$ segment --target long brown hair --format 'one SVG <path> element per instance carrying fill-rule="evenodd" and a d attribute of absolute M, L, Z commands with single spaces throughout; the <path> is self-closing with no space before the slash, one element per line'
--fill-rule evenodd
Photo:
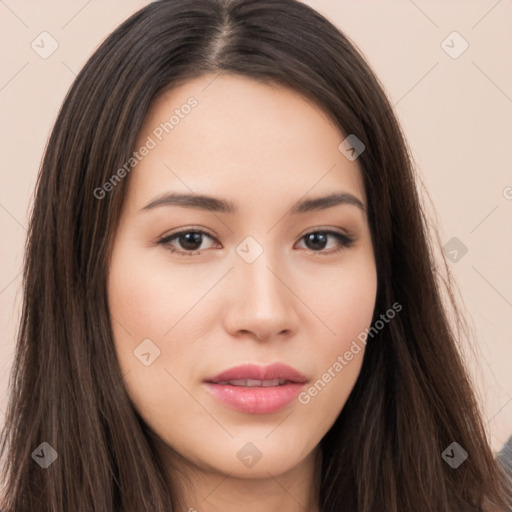
<path fill-rule="evenodd" d="M 321 512 L 358 511 L 456 512 L 503 510 L 512 502 L 503 475 L 490 450 L 478 408 L 457 348 L 457 335 L 447 316 L 427 225 L 418 194 L 412 160 L 392 108 L 373 72 L 348 38 L 315 10 L 295 0 L 162 0 L 147 5 L 117 28 L 100 46 L 77 77 L 65 99 L 48 142 L 39 175 L 26 248 L 23 309 L 10 385 L 10 397 L 1 449 L 6 458 L 4 511 L 13 512 L 55 512 L 176 511 L 177 493 L 164 468 L 147 426 L 129 401 L 115 353 L 106 297 L 107 263 L 130 175 L 99 200 L 94 193 L 131 157 L 139 130 L 151 104 L 162 90 L 206 73 L 233 73 L 292 88 L 322 107 L 344 134 L 355 134 L 367 147 L 359 157 L 368 201 L 368 214 L 378 272 L 378 289 L 375 319 L 397 302 L 404 307 L 398 316 L 368 342 L 360 377 L 337 421 L 321 441 L 322 461 L 319 503 Z M 45 441 L 59 454 L 57 460 L 46 469 L 35 463 L 31 453 Z M 455 470 L 440 455 L 454 441 L 468 453 L 468 459 Z"/>

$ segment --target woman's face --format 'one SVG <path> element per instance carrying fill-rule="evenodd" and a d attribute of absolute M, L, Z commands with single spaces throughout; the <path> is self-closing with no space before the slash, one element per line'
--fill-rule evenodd
<path fill-rule="evenodd" d="M 108 295 L 115 345 L 129 395 L 136 409 L 159 438 L 197 468 L 245 477 L 275 475 L 294 468 L 310 456 L 341 411 L 357 379 L 365 347 L 356 337 L 370 325 L 376 297 L 376 270 L 368 222 L 365 216 L 366 194 L 357 160 L 349 160 L 338 148 L 344 137 L 321 110 L 293 91 L 233 75 L 207 76 L 190 81 L 159 98 L 148 114 L 138 139 L 136 156 L 109 267 Z"/>

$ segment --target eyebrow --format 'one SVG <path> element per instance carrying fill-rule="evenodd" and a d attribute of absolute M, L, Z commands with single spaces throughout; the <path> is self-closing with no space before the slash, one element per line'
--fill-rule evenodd
<path fill-rule="evenodd" d="M 239 212 L 237 206 L 230 201 L 206 195 L 196 194 L 188 194 L 169 192 L 158 196 L 140 210 L 145 211 L 162 206 L 176 206 L 197 209 L 214 212 L 230 214 L 236 214 Z M 290 212 L 293 215 L 322 210 L 339 205 L 351 205 L 357 207 L 365 214 L 366 208 L 363 202 L 358 198 L 352 194 L 345 192 L 337 192 L 322 197 L 302 199 L 293 205 Z"/>

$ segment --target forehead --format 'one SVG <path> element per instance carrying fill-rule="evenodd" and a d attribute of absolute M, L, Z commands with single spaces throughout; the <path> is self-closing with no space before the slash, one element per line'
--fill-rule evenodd
<path fill-rule="evenodd" d="M 140 208 L 152 197 L 168 190 L 204 193 L 232 198 L 235 203 L 252 204 L 260 203 L 281 204 L 308 194 L 317 195 L 339 190 L 356 194 L 364 201 L 364 188 L 358 163 L 347 159 L 337 148 L 345 136 L 320 107 L 289 88 L 261 83 L 249 78 L 236 75 L 206 75 L 187 82 L 160 95 L 149 110 L 138 137 L 137 149 L 145 145 L 151 148 L 135 167 L 131 177 L 129 200 Z"/>

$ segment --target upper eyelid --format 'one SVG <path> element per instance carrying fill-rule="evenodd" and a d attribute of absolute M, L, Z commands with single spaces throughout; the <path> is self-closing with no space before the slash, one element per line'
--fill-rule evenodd
<path fill-rule="evenodd" d="M 217 237 L 211 234 L 203 228 L 186 228 L 181 230 L 170 233 L 159 237 L 159 241 L 175 237 L 179 235 L 193 232 L 202 234 L 207 236 L 218 241 Z M 320 227 L 318 228 L 313 228 L 300 235 L 299 239 L 312 233 L 325 232 L 332 234 L 338 234 L 344 236 L 348 238 L 354 238 L 354 236 L 349 233 L 335 230 L 335 228 Z"/>

